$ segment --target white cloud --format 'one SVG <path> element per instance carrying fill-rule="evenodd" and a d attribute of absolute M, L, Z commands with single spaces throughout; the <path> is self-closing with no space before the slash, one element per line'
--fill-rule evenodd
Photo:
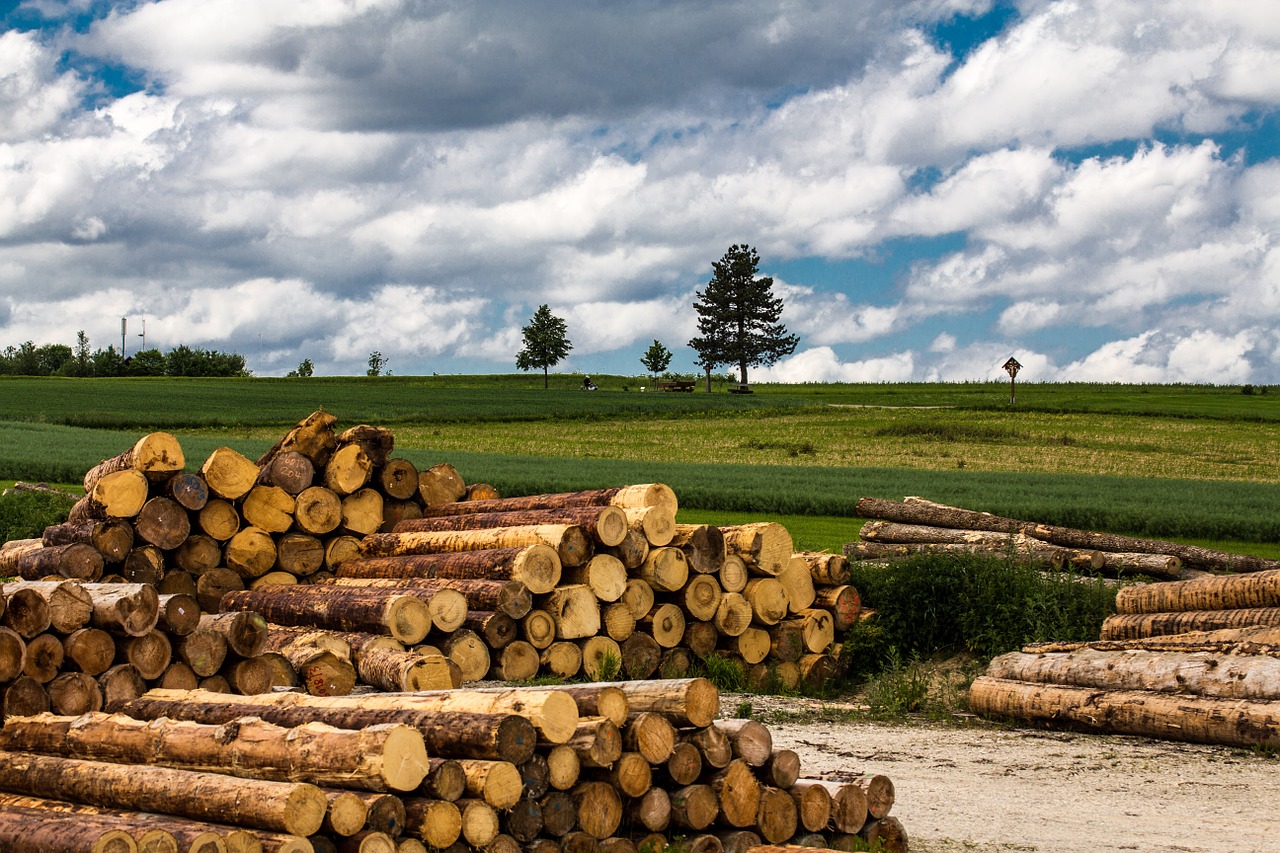
<path fill-rule="evenodd" d="M 911 352 L 902 352 L 883 357 L 842 362 L 830 347 L 816 347 L 804 350 L 784 359 L 769 367 L 752 368 L 748 375 L 749 381 L 794 383 L 817 382 L 900 382 L 909 380 L 914 376 L 915 358 Z"/>
<path fill-rule="evenodd" d="M 1082 359 L 1064 366 L 1059 377 L 1065 381 L 1170 382 L 1230 384 L 1247 381 L 1251 374 L 1250 355 L 1267 355 L 1256 351 L 1258 346 L 1266 340 L 1255 331 L 1246 331 L 1227 337 L 1200 328 L 1176 332 L 1150 331 L 1129 339 L 1110 342 Z"/>

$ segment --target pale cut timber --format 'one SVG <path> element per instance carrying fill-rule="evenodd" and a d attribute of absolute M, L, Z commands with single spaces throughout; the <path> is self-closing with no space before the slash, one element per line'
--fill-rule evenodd
<path fill-rule="evenodd" d="M 177 699 L 211 703 L 240 701 L 258 705 L 279 705 L 328 709 L 373 709 L 396 708 L 407 710 L 485 713 L 518 713 L 528 718 L 546 742 L 556 744 L 564 743 L 576 727 L 579 716 L 576 703 L 570 695 L 558 690 L 530 690 L 514 687 L 483 690 L 462 689 L 405 693 L 370 694 L 334 697 L 318 697 L 292 693 L 248 697 L 230 696 L 202 691 L 149 691 L 146 697 Z"/>
<path fill-rule="evenodd" d="M 601 625 L 598 599 L 590 587 L 582 584 L 559 586 L 546 595 L 541 604 L 541 608 L 550 614 L 556 625 L 556 634 L 558 638 L 569 640 L 595 636 L 600 630 Z"/>
<path fill-rule="evenodd" d="M 858 621 L 861 608 L 861 598 L 855 587 L 850 585 L 832 587 L 820 586 L 815 589 L 815 607 L 828 611 L 831 615 L 836 632 L 843 632 Z"/>
<path fill-rule="evenodd" d="M 377 791 L 415 789 L 427 773 L 427 756 L 421 733 L 401 724 L 379 724 L 356 732 L 313 722 L 286 729 L 251 717 L 216 726 L 163 719 L 145 722 L 123 715 L 98 713 L 72 718 L 48 714 L 9 719 L 0 733 L 0 745 L 5 749 L 136 764 L 150 764 L 226 773 L 236 776 L 277 781 L 299 781 Z"/>
<path fill-rule="evenodd" d="M 715 792 L 719 801 L 721 818 L 729 825 L 736 828 L 750 827 L 756 825 L 761 809 L 761 784 L 745 761 L 734 759 L 727 767 L 708 777 L 708 781 Z"/>
<path fill-rule="evenodd" d="M 1280 626 L 1280 607 L 1260 607 L 1223 610 L 1184 611 L 1165 613 L 1115 614 L 1104 619 L 1101 634 L 1101 640 L 1128 639 L 1200 631 L 1257 626 Z"/>
<path fill-rule="evenodd" d="M 238 703 L 233 697 L 215 702 L 205 702 L 188 697 L 202 695 L 187 691 L 154 689 L 141 697 L 122 704 L 114 710 L 143 721 L 164 717 L 208 724 L 222 724 L 244 716 L 257 716 L 276 725 L 291 728 L 309 722 L 323 722 L 338 728 L 358 730 L 374 724 L 398 723 L 410 726 L 422 734 L 429 754 L 437 757 L 507 760 L 520 765 L 533 756 L 537 735 L 533 724 L 518 713 L 481 713 L 428 710 L 408 710 L 396 707 L 376 708 L 319 708 L 283 701 L 272 703 Z"/>
<path fill-rule="evenodd" d="M 11 752 L 0 757 L 0 790 L 53 799 L 67 799 L 103 807 L 171 814 L 196 820 L 221 822 L 305 836 L 318 832 L 325 810 L 325 801 L 318 788 L 310 784 L 239 779 L 220 774 Z"/>
<path fill-rule="evenodd" d="M 655 595 L 652 586 L 646 581 L 637 577 L 628 578 L 626 588 L 620 601 L 628 607 L 634 619 L 640 619 L 651 611 L 655 603 Z"/>
<path fill-rule="evenodd" d="M 1031 683 L 980 676 L 971 685 L 969 697 L 971 710 L 984 716 L 1029 720 L 1064 721 L 1097 731 L 1155 737 L 1164 739 L 1255 748 L 1280 748 L 1280 701 L 1225 700 L 1216 698 L 1164 694 L 1141 691 L 1114 691 L 1083 687 Z"/>
<path fill-rule="evenodd" d="M 342 498 L 341 505 L 341 520 L 342 528 L 345 532 L 361 536 L 377 532 L 382 527 L 384 515 L 384 501 L 382 495 L 373 488 L 362 488 Z"/>
<path fill-rule="evenodd" d="M 726 734 L 732 746 L 734 756 L 742 760 L 751 767 L 762 767 L 767 763 L 773 752 L 772 737 L 767 727 L 757 721 L 746 719 L 724 719 L 714 722 L 715 726 Z"/>
<path fill-rule="evenodd" d="M 324 486 L 340 496 L 349 495 L 363 488 L 372 476 L 373 462 L 360 444 L 347 444 L 336 448 L 322 471 L 322 482 Z"/>
<path fill-rule="evenodd" d="M 1116 593 L 1116 610 L 1121 614 L 1220 610 L 1280 607 L 1280 571 L 1266 571 L 1245 575 L 1216 576 L 1176 582 L 1151 584 L 1139 584 L 1123 587 Z"/>
<path fill-rule="evenodd" d="M 627 572 L 626 567 L 615 557 L 606 553 L 597 553 L 586 565 L 573 568 L 565 572 L 562 579 L 565 584 L 587 584 L 599 600 L 605 602 L 617 602 L 626 590 Z"/>
<path fill-rule="evenodd" d="M 216 541 L 224 542 L 232 538 L 240 528 L 241 520 L 239 513 L 231 502 L 215 498 L 208 501 L 202 509 L 198 511 L 197 518 L 198 525 L 202 531 Z"/>
<path fill-rule="evenodd" d="M 445 515 L 490 512 L 501 512 L 610 505 L 624 508 L 639 508 L 651 506 L 667 507 L 674 518 L 679 505 L 673 490 L 662 484 L 641 484 L 567 493 L 560 493 L 482 500 L 459 501 L 438 506 L 429 505 L 426 515 Z"/>
<path fill-rule="evenodd" d="M 728 637 L 738 637 L 750 628 L 754 614 L 751 604 L 744 596 L 737 592 L 725 592 L 721 597 L 716 613 L 712 620 L 719 632 Z"/>
<path fill-rule="evenodd" d="M 621 648 L 617 642 L 608 636 L 597 635 L 578 642 L 582 652 L 582 672 L 595 682 L 607 674 L 615 674 L 622 659 Z"/>
<path fill-rule="evenodd" d="M 323 467 L 327 462 L 336 444 L 336 436 L 332 428 L 338 418 L 320 408 L 306 417 L 261 457 L 257 461 L 258 465 L 264 467 L 279 453 L 293 451 L 301 453 L 312 461 L 314 466 Z"/>
<path fill-rule="evenodd" d="M 727 553 L 737 554 L 752 571 L 774 577 L 787 565 L 793 552 L 792 538 L 784 526 L 773 522 L 758 522 L 741 525 L 722 527 Z"/>
<path fill-rule="evenodd" d="M 628 524 L 631 530 L 642 535 L 652 547 L 664 547 L 671 544 L 676 531 L 675 513 L 667 507 L 657 506 L 625 509 Z"/>
<path fill-rule="evenodd" d="M 106 475 L 120 470 L 133 469 L 143 473 L 151 482 L 161 482 L 185 466 L 185 458 L 178 440 L 169 433 L 157 432 L 143 436 L 132 447 L 116 456 L 101 462 L 84 474 L 83 485 L 86 493 L 92 492 L 95 485 Z"/>
<path fill-rule="evenodd" d="M 68 521 L 78 522 L 89 519 L 130 518 L 136 516 L 148 497 L 149 484 L 145 475 L 133 468 L 109 473 L 100 478 L 81 500 L 76 503 L 68 513 Z"/>
<path fill-rule="evenodd" d="M 396 525 L 393 532 L 435 532 L 553 524 L 571 524 L 578 525 L 589 531 L 597 543 L 604 546 L 612 546 L 621 543 L 626 535 L 629 523 L 626 511 L 618 507 L 603 506 L 542 510 L 537 510 L 430 516 L 415 519 L 408 519 Z"/>
<path fill-rule="evenodd" d="M 136 637 L 150 632 L 157 624 L 159 617 L 159 596 L 154 587 L 147 584 L 105 584 L 94 583 L 81 585 L 93 600 L 93 613 L 90 620 L 92 626 L 117 634 Z"/>
<path fill-rule="evenodd" d="M 692 619 L 706 622 L 714 619 L 722 601 L 723 593 L 715 576 L 708 574 L 693 574 L 685 585 L 681 593 L 681 603 L 685 611 Z"/>
<path fill-rule="evenodd" d="M 267 530 L 249 525 L 237 531 L 227 543 L 224 553 L 226 565 L 246 581 L 259 577 L 272 570 L 278 558 L 278 551 L 274 539 Z"/>
<path fill-rule="evenodd" d="M 1219 655 L 1206 652 L 1102 651 L 1086 648 L 1074 652 L 1033 654 L 1014 652 L 993 658 L 986 672 L 988 676 L 1015 681 L 1065 684 L 1111 690 L 1139 690 L 1168 693 L 1182 693 L 1226 699 L 1270 700 L 1280 697 L 1280 659 L 1266 656 Z"/>
<path fill-rule="evenodd" d="M 548 593 L 559 584 L 562 577 L 562 565 L 554 548 L 545 544 L 537 543 L 524 546 L 459 552 L 360 558 L 345 561 L 337 569 L 337 576 L 343 578 L 444 578 L 462 580 L 489 579 L 520 581 L 534 594 Z"/>
<path fill-rule="evenodd" d="M 749 579 L 749 574 L 745 563 L 736 555 L 726 555 L 721 567 L 717 574 L 722 588 L 726 593 L 743 591 Z"/>
<path fill-rule="evenodd" d="M 296 500 L 294 496 L 279 486 L 258 484 L 252 487 L 244 497 L 240 505 L 240 512 L 248 525 L 262 529 L 269 533 L 280 534 L 288 531 L 293 524 Z"/>
<path fill-rule="evenodd" d="M 578 825 L 582 831 L 597 839 L 607 838 L 614 835 L 622 822 L 623 806 L 621 797 L 616 788 L 608 783 L 587 781 L 581 783 L 573 788 L 571 793 L 578 815 Z"/>
<path fill-rule="evenodd" d="M 597 689 L 609 687 L 620 689 L 627 698 L 630 714 L 634 715 L 642 712 L 661 713 L 676 725 L 699 727 L 710 726 L 719 714 L 719 691 L 711 681 L 701 677 L 696 678 L 626 681 L 589 685 Z"/>
<path fill-rule="evenodd" d="M 365 556 L 394 556 L 404 554 L 444 553 L 520 547 L 537 544 L 545 544 L 555 549 L 562 566 L 575 566 L 585 564 L 594 553 L 594 544 L 586 530 L 579 525 L 547 524 L 462 531 L 424 532 L 405 532 L 367 535 L 361 543 L 361 553 Z"/>
<path fill-rule="evenodd" d="M 651 549 L 636 576 L 648 583 L 655 592 L 672 592 L 682 589 L 688 581 L 689 570 L 687 560 L 683 551 L 678 548 L 667 547 Z"/>
<path fill-rule="evenodd" d="M 406 812 L 406 832 L 413 837 L 420 839 L 433 849 L 442 850 L 448 848 L 462 836 L 462 813 L 455 803 L 418 797 L 406 797 L 404 801 Z"/>
<path fill-rule="evenodd" d="M 259 472 L 258 465 L 235 450 L 224 446 L 215 449 L 201 466 L 200 471 L 211 493 L 225 500 L 234 501 L 244 497 L 255 485 Z"/>
<path fill-rule="evenodd" d="M 803 560 L 808 567 L 812 578 L 816 585 L 829 586 L 841 586 L 849 583 L 850 569 L 848 558 L 842 554 L 838 554 L 822 552 L 797 552 L 796 556 Z"/>
<path fill-rule="evenodd" d="M 342 504 L 341 497 L 331 490 L 322 486 L 311 486 L 299 493 L 295 499 L 294 516 L 296 525 L 300 531 L 317 536 L 323 536 L 336 530 L 342 524 Z"/>
<path fill-rule="evenodd" d="M 662 648 L 673 648 L 679 644 L 684 635 L 686 622 L 684 614 L 678 605 L 667 603 L 657 603 L 648 614 L 637 620 L 637 629 L 649 633 Z"/>
<path fill-rule="evenodd" d="M 804 558 L 794 554 L 787 565 L 777 576 L 784 589 L 790 612 L 794 614 L 813 606 L 816 596 L 815 587 L 808 564 Z"/>

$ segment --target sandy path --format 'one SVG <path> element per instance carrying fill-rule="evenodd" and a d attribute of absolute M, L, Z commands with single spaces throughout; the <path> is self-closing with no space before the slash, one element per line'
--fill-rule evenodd
<path fill-rule="evenodd" d="M 1182 851 L 1186 853 L 1280 853 L 1280 759 L 1235 749 L 1132 738 L 1043 731 L 833 724 L 768 724 L 776 745 L 798 751 L 805 772 L 828 773 L 850 770 L 884 773 L 895 782 L 897 798 L 893 813 L 904 823 L 914 853 L 1002 850 L 1091 853 L 1102 851 Z"/>

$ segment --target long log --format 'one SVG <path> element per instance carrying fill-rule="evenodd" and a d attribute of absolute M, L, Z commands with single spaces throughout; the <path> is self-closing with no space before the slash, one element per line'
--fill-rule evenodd
<path fill-rule="evenodd" d="M 150 690 L 146 698 L 165 698 L 212 703 L 243 702 L 259 706 L 279 705 L 332 709 L 370 709 L 393 708 L 405 710 L 483 713 L 518 713 L 528 718 L 546 742 L 556 744 L 564 743 L 573 733 L 579 717 L 576 703 L 571 696 L 554 689 L 543 690 L 512 687 L 477 690 L 449 690 L 408 693 L 391 693 L 328 697 L 309 696 L 297 693 L 268 694 L 264 696 L 231 696 L 203 691 L 178 691 Z"/>
<path fill-rule="evenodd" d="M 1116 592 L 1116 610 L 1121 614 L 1242 609 L 1247 608 L 1280 607 L 1280 571 L 1267 571 L 1244 575 L 1215 576 L 1184 581 L 1126 586 Z"/>
<path fill-rule="evenodd" d="M 41 540 L 46 547 L 79 543 L 90 545 L 101 553 L 104 559 L 109 562 L 120 562 L 132 547 L 134 539 L 134 530 L 132 524 L 120 519 L 107 519 L 78 522 L 67 522 L 46 527 L 42 533 Z"/>
<path fill-rule="evenodd" d="M 67 521 L 78 522 L 92 519 L 131 518 L 137 514 L 147 499 L 149 484 L 145 475 L 133 469 L 112 472 L 101 477 L 69 511 Z"/>
<path fill-rule="evenodd" d="M 12 850 L 53 851 L 60 853 L 138 853 L 138 845 L 131 835 L 120 827 L 122 822 L 108 819 L 96 820 L 90 816 L 9 805 L 0 805 L 0 849 Z"/>
<path fill-rule="evenodd" d="M 337 443 L 336 435 L 332 429 L 338 418 L 321 408 L 307 416 L 256 461 L 259 467 L 266 467 L 278 454 L 291 451 L 300 453 L 310 459 L 315 466 L 324 467 Z"/>
<path fill-rule="evenodd" d="M 84 590 L 93 598 L 93 611 L 90 622 L 93 626 L 115 634 L 135 637 L 144 635 L 154 629 L 160 617 L 159 596 L 154 586 L 147 584 L 82 584 Z"/>
<path fill-rule="evenodd" d="M 522 715 L 511 713 L 479 713 L 448 711 L 418 711 L 401 708 L 325 708 L 279 703 L 243 703 L 234 701 L 206 702 L 188 697 L 187 691 L 153 691 L 111 709 L 143 721 L 164 717 L 208 724 L 221 724 L 246 716 L 258 716 L 270 723 L 291 728 L 310 722 L 318 722 L 345 729 L 359 729 L 376 724 L 397 723 L 412 727 L 421 733 L 429 755 L 437 757 L 506 760 L 519 764 L 528 760 L 535 748 L 537 735 L 532 723 Z"/>
<path fill-rule="evenodd" d="M 1028 653 L 1068 652 L 1087 647 L 1102 651 L 1119 651 L 1137 649 L 1152 651 L 1205 651 L 1219 654 L 1280 656 L 1280 626 L 1252 626 L 1251 627 L 1189 632 L 1180 634 L 1122 640 L 1102 640 L 1067 642 L 1045 642 L 1028 644 L 1021 650 Z"/>
<path fill-rule="evenodd" d="M 984 716 L 1030 720 L 1063 721 L 1096 731 L 1147 736 L 1166 739 L 1244 747 L 1280 748 L 1280 701 L 1225 700 L 1213 697 L 1180 696 L 1140 691 L 1114 691 L 1083 687 L 1029 683 L 980 676 L 971 685 L 969 699 L 971 709 Z"/>
<path fill-rule="evenodd" d="M 327 806 L 322 793 L 313 784 L 239 779 L 219 773 L 207 773 L 159 767 L 111 763 L 16 752 L 0 754 L 0 790 L 45 798 L 70 800 L 103 807 L 170 814 L 198 820 L 220 822 L 306 836 L 318 832 Z"/>
<path fill-rule="evenodd" d="M 426 605 L 416 596 L 400 594 L 393 590 L 382 591 L 362 590 L 345 587 L 301 585 L 272 585 L 252 590 L 233 591 L 223 595 L 222 610 L 250 610 L 259 612 L 270 622 L 286 625 L 304 625 L 341 630 L 388 634 L 407 644 L 419 643 L 431 629 L 431 617 Z"/>
<path fill-rule="evenodd" d="M 104 557 L 96 547 L 83 543 L 66 544 L 35 548 L 22 552 L 17 558 L 17 574 L 26 580 L 38 580 L 52 576 L 57 576 L 93 582 L 102 576 L 104 568 Z"/>
<path fill-rule="evenodd" d="M 579 525 L 565 524 L 545 524 L 473 530 L 433 532 L 406 532 L 368 535 L 361 542 L 361 554 L 370 557 L 486 550 L 519 547 L 537 544 L 545 544 L 555 549 L 562 566 L 575 566 L 585 564 L 594 553 L 594 543 L 586 529 Z"/>
<path fill-rule="evenodd" d="M 563 565 L 553 547 L 539 543 L 524 546 L 448 553 L 412 554 L 360 558 L 345 561 L 337 567 L 336 576 L 344 578 L 393 578 L 509 580 L 523 582 L 532 594 L 548 593 L 560 583 Z"/>
<path fill-rule="evenodd" d="M 1227 699 L 1270 700 L 1280 698 L 1280 660 L 1274 657 L 1221 655 L 1204 652 L 1155 652 L 1139 650 L 1108 652 L 1085 648 L 1074 652 L 1034 654 L 1013 652 L 993 658 L 985 674 L 1005 680 L 1069 685 L 1110 690 L 1139 690 L 1169 693 L 1183 693 Z"/>
<path fill-rule="evenodd" d="M 309 723 L 293 728 L 280 727 L 249 716 L 219 726 L 162 719 L 146 722 L 121 714 L 98 713 L 72 718 L 48 714 L 7 719 L 0 733 L 0 748 L 120 763 L 156 765 L 222 773 L 246 778 L 276 781 L 296 781 L 377 791 L 415 789 L 426 775 L 427 759 L 423 738 L 417 731 L 399 724 L 380 724 L 357 731 L 340 729 L 321 723 Z"/>
<path fill-rule="evenodd" d="M 1280 607 L 1262 607 L 1227 610 L 1187 611 L 1163 613 L 1117 614 L 1107 617 L 1102 624 L 1101 639 L 1125 639 L 1199 631 L 1256 626 L 1280 626 Z"/>
<path fill-rule="evenodd" d="M 678 503 L 674 491 L 662 484 L 643 484 L 575 492 L 537 495 L 486 500 L 463 501 L 428 507 L 423 516 L 453 515 L 479 513 L 503 512 L 611 505 L 624 508 L 640 508 L 650 506 L 668 507 L 673 515 L 677 512 Z"/>
<path fill-rule="evenodd" d="M 531 591 L 522 581 L 499 579 L 404 578 L 379 578 L 345 577 L 340 575 L 331 581 L 334 585 L 386 589 L 415 589 L 434 594 L 440 590 L 452 590 L 460 593 L 465 597 L 468 609 L 500 611 L 514 619 L 522 619 L 531 611 L 533 602 Z"/>
<path fill-rule="evenodd" d="M 626 512 L 622 508 L 614 506 L 597 506 L 553 509 L 460 514 L 452 515 L 429 515 L 423 518 L 403 520 L 393 528 L 393 532 L 434 532 L 557 524 L 578 525 L 589 531 L 597 543 L 604 546 L 613 546 L 622 542 L 626 535 L 629 523 Z"/>
<path fill-rule="evenodd" d="M 92 492 L 95 486 L 104 476 L 121 470 L 134 469 L 144 474 L 151 482 L 161 482 L 176 472 L 181 471 L 185 464 L 185 458 L 178 440 L 172 434 L 157 432 L 142 436 L 133 446 L 114 457 L 101 462 L 86 472 L 83 479 L 83 485 L 86 493 Z"/>

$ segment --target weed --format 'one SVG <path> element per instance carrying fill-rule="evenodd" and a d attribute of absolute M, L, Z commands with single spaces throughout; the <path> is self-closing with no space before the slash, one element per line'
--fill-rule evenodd
<path fill-rule="evenodd" d="M 736 661 L 713 653 L 700 659 L 697 667 L 703 676 L 707 678 L 721 691 L 731 693 L 742 693 L 746 688 L 746 676 L 741 665 Z"/>
<path fill-rule="evenodd" d="M 68 513 L 76 498 L 62 494 L 41 492 L 14 492 L 0 498 L 0 541 L 40 537 L 46 527 L 65 521 Z"/>

